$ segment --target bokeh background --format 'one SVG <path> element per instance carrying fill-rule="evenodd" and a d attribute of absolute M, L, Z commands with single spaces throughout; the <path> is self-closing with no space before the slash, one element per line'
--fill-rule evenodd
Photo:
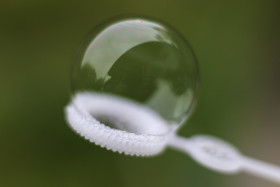
<path fill-rule="evenodd" d="M 116 154 L 89 143 L 72 132 L 65 122 L 63 109 L 70 99 L 69 72 L 74 54 L 88 31 L 104 20 L 120 14 L 135 13 L 154 17 L 168 22 L 180 31 L 189 41 L 193 47 L 200 63 L 201 73 L 201 88 L 200 97 L 196 110 L 180 132 L 183 137 L 203 133 L 218 136 L 236 145 L 244 153 L 280 165 L 280 9 L 279 0 L 233 0 L 229 1 L 185 0 L 164 1 L 160 0 L 143 0 L 139 1 L 125 0 L 92 0 L 88 1 L 42 0 L 0 0 L 0 7 L 0 187 L 25 186 L 73 186 L 94 187 L 109 186 L 136 187 L 144 186 L 179 187 L 188 186 L 192 187 L 245 186 L 259 187 L 260 186 L 273 187 L 278 185 L 243 174 L 230 176 L 215 173 L 201 167 L 184 154 L 169 149 L 159 156 L 150 158 L 137 158 Z"/>

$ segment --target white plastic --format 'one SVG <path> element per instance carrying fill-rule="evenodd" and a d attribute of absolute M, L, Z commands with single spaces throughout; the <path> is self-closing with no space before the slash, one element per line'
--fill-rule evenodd
<path fill-rule="evenodd" d="M 167 146 L 186 152 L 195 160 L 202 165 L 208 168 L 219 172 L 231 174 L 243 171 L 275 182 L 280 184 L 280 167 L 241 155 L 238 150 L 226 142 L 211 136 L 202 135 L 193 137 L 189 139 L 176 136 L 176 128 L 170 125 L 154 111 L 137 103 L 118 97 L 110 95 L 93 93 L 80 93 L 75 96 L 70 104 L 66 108 L 66 118 L 70 126 L 78 133 L 90 141 L 105 148 L 129 155 L 146 156 L 155 155 L 162 152 Z M 114 128 L 101 123 L 98 118 L 102 117 L 114 122 Z"/>

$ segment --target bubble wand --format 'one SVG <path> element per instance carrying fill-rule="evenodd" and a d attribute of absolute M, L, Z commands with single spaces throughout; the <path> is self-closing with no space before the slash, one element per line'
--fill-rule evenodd
<path fill-rule="evenodd" d="M 188 138 L 179 137 L 175 134 L 179 128 L 188 117 L 197 97 L 199 76 L 197 62 L 189 45 L 181 35 L 169 26 L 160 22 L 144 18 L 122 18 L 105 24 L 94 30 L 83 47 L 72 72 L 72 81 L 73 97 L 71 102 L 66 108 L 66 118 L 71 128 L 89 141 L 113 151 L 129 155 L 144 156 L 151 156 L 163 152 L 166 147 L 175 148 L 188 154 L 200 164 L 210 169 L 223 173 L 233 174 L 239 172 L 246 172 L 272 181 L 280 184 L 280 167 L 244 156 L 235 148 L 226 142 L 214 137 L 203 135 L 199 135 Z"/>

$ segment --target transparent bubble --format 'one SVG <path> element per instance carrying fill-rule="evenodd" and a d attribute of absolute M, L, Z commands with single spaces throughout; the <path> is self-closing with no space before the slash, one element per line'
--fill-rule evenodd
<path fill-rule="evenodd" d="M 91 32 L 82 46 L 77 56 L 73 65 L 71 77 L 71 89 L 74 96 L 79 93 L 96 93 L 106 95 L 111 95 L 137 103 L 155 113 L 167 122 L 171 126 L 181 125 L 187 118 L 195 102 L 198 93 L 198 84 L 199 74 L 196 59 L 190 46 L 182 36 L 170 26 L 156 20 L 137 17 L 127 17 L 103 23 L 97 27 Z M 112 127 L 123 130 L 130 129 L 117 124 L 107 116 L 105 118 L 94 116 L 99 120 Z M 132 119 L 132 116 L 127 116 Z"/>

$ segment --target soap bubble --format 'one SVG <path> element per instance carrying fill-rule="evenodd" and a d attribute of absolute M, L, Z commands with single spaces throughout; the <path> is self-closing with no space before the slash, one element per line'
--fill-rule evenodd
<path fill-rule="evenodd" d="M 170 26 L 156 20 L 138 17 L 129 17 L 113 20 L 103 23 L 92 30 L 79 51 L 73 64 L 71 76 L 71 85 L 72 95 L 74 96 L 80 93 L 91 93 L 105 96 L 107 95 L 134 103 L 144 108 L 157 115 L 167 123 L 171 127 L 180 125 L 184 123 L 193 107 L 198 94 L 198 81 L 199 77 L 197 61 L 190 46 L 182 36 Z M 125 119 L 116 122 L 114 115 L 110 116 L 99 116 L 93 112 L 93 116 L 98 120 L 111 127 L 127 131 L 133 131 L 127 126 L 122 125 L 123 121 L 130 121 L 135 118 L 129 114 Z M 146 124 L 143 131 L 136 131 L 145 134 L 155 133 L 149 130 L 145 132 Z M 107 108 L 111 107 L 110 102 L 106 104 Z M 137 118 L 134 123 L 137 124 Z"/>

